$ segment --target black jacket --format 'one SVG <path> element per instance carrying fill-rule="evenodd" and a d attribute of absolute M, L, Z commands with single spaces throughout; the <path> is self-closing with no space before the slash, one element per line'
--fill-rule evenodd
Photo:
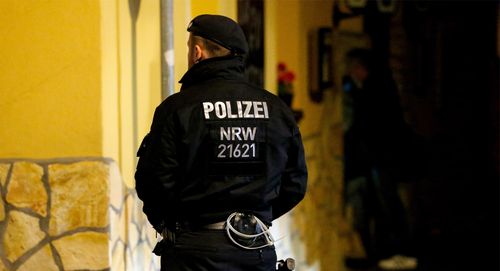
<path fill-rule="evenodd" d="M 144 204 L 143 210 L 152 225 L 157 229 L 162 222 L 171 227 L 176 221 L 199 225 L 223 221 L 234 211 L 249 211 L 268 223 L 292 209 L 304 196 L 306 189 L 307 173 L 300 133 L 291 111 L 279 98 L 263 89 L 254 86 L 244 81 L 244 66 L 241 58 L 232 56 L 205 60 L 194 65 L 181 79 L 182 87 L 180 92 L 169 97 L 157 107 L 149 134 L 145 137 L 138 152 L 139 160 L 135 176 L 137 194 Z"/>

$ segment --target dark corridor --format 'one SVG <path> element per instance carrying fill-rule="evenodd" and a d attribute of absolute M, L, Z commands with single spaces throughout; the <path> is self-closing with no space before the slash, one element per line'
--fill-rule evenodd
<path fill-rule="evenodd" d="M 422 160 L 415 169 L 421 176 L 410 184 L 413 197 L 411 215 L 415 254 L 419 260 L 418 270 L 499 270 L 499 230 L 499 197 L 499 89 L 499 4 L 494 1 L 400 1 L 401 16 L 399 20 L 390 15 L 376 11 L 375 1 L 369 1 L 364 10 L 353 10 L 364 16 L 364 30 L 371 38 L 373 51 L 390 63 L 394 48 L 392 33 L 396 27 L 404 33 L 404 54 L 400 61 L 404 70 L 400 79 L 400 94 L 403 108 L 412 128 L 424 141 Z"/>

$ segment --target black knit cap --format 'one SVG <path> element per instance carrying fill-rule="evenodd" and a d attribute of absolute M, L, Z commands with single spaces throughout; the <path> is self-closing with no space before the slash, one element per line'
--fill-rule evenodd
<path fill-rule="evenodd" d="M 187 29 L 190 32 L 194 35 L 199 36 L 212 41 L 230 50 L 234 53 L 241 54 L 248 54 L 248 45 L 242 29 L 235 21 L 227 17 L 219 15 L 210 15 L 206 14 L 204 15 L 200 15 L 194 18 L 190 23 Z"/>

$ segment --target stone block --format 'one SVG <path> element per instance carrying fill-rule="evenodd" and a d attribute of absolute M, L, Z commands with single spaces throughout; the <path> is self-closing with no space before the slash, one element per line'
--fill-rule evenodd
<path fill-rule="evenodd" d="M 117 240 L 117 241 L 112 243 L 112 249 L 111 253 L 113 261 L 112 260 L 111 270 L 126 270 L 126 263 L 122 260 L 114 260 L 117 259 L 122 259 L 126 249 L 125 245 L 121 240 Z"/>
<path fill-rule="evenodd" d="M 110 172 L 109 171 L 110 187 L 113 187 L 113 189 L 110 189 L 110 207 L 117 212 L 121 212 L 123 207 L 125 197 L 127 190 L 123 182 L 120 171 L 118 167 L 112 163 L 109 168 Z"/>
<path fill-rule="evenodd" d="M 9 213 L 6 231 L 3 240 L 3 248 L 8 260 L 15 261 L 29 249 L 32 248 L 42 240 L 47 235 L 39 228 L 39 219 L 21 212 L 16 211 L 12 211 Z"/>
<path fill-rule="evenodd" d="M 0 194 L 2 194 L 4 190 L 5 185 L 7 178 L 8 172 L 10 168 L 10 164 L 0 164 L 0 185 L 1 183 L 0 190 Z M 0 197 L 0 222 L 5 220 L 5 204 L 3 200 L 3 197 Z"/>
<path fill-rule="evenodd" d="M 38 270 L 43 271 L 59 271 L 59 267 L 55 263 L 50 245 L 46 245 L 35 254 L 26 261 L 25 263 L 21 265 L 17 271 L 34 271 Z"/>
<path fill-rule="evenodd" d="M 28 208 L 37 213 L 45 217 L 47 213 L 47 198 L 48 200 L 47 192 L 43 183 L 42 178 L 44 172 L 42 167 L 34 163 L 28 162 L 16 162 L 13 167 L 12 174 L 9 184 L 8 184 L 6 200 L 13 205 L 20 208 Z"/>
<path fill-rule="evenodd" d="M 2 187 L 4 187 L 7 179 L 8 172 L 10 168 L 11 165 L 9 164 L 4 164 L 0 163 L 0 183 Z"/>
<path fill-rule="evenodd" d="M 108 235 L 107 233 L 88 232 L 81 232 L 83 233 L 78 233 L 64 237 L 53 242 L 53 244 L 60 256 L 63 264 L 64 270 L 101 270 L 109 268 Z"/>
<path fill-rule="evenodd" d="M 94 161 L 85 161 L 69 164 L 53 164 L 48 166 L 49 182 L 51 189 L 51 200 L 50 204 L 52 213 L 49 224 L 49 233 L 53 236 L 61 234 L 67 231 L 83 227 L 106 227 L 108 224 L 108 212 L 109 192 L 108 194 L 109 172 L 108 165 L 102 162 Z"/>
<path fill-rule="evenodd" d="M 110 218 L 110 228 L 112 229 L 109 234 L 110 234 L 110 238 L 111 246 L 115 246 L 113 245 L 119 240 L 121 236 L 125 236 L 125 233 L 121 233 L 125 231 L 124 227 L 120 227 L 121 225 L 120 223 L 125 221 L 125 219 L 121 220 L 122 216 L 121 213 L 117 213 L 113 211 L 113 209 L 109 208 L 111 209 L 109 214 Z"/>
<path fill-rule="evenodd" d="M 5 207 L 4 202 L 1 196 L 0 198 L 0 222 L 4 221 L 5 219 Z"/>
<path fill-rule="evenodd" d="M 129 218 L 130 220 L 128 224 L 127 231 L 127 236 L 130 240 L 129 242 L 129 246 L 132 252 L 141 242 L 140 229 L 140 225 L 137 224 L 134 213 L 137 208 L 134 208 L 137 203 L 138 205 L 138 203 L 135 199 L 135 197 L 129 196 L 128 196 L 125 203 L 127 207 L 126 208 L 131 211 L 130 212 L 130 216 Z"/>

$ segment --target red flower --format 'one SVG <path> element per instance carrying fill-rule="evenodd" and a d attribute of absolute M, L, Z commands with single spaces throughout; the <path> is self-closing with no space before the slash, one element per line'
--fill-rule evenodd
<path fill-rule="evenodd" d="M 279 62 L 278 65 L 278 71 L 285 71 L 286 69 L 286 64 L 282 63 L 284 62 Z"/>
<path fill-rule="evenodd" d="M 295 78 L 295 76 L 293 72 L 289 71 L 290 72 L 286 72 L 285 75 L 285 81 L 291 83 Z"/>
<path fill-rule="evenodd" d="M 288 84 L 292 83 L 295 78 L 295 74 L 292 72 L 287 70 L 286 66 L 287 65 L 282 62 L 281 61 L 278 65 L 278 82 L 281 84 L 286 83 L 284 84 Z"/>

